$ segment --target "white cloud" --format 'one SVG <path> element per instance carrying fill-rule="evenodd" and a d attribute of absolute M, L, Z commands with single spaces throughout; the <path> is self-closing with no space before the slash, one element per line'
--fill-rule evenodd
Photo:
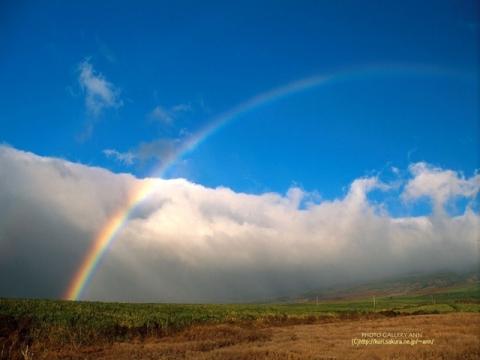
<path fill-rule="evenodd" d="M 131 152 L 120 152 L 114 149 L 107 149 L 103 150 L 103 152 L 108 158 L 112 158 L 118 161 L 123 164 L 128 165 L 132 165 L 136 159 L 136 155 Z"/>
<path fill-rule="evenodd" d="M 160 106 L 157 106 L 150 112 L 149 117 L 152 119 L 160 121 L 164 123 L 170 124 L 173 120 L 173 118 L 169 111 L 164 108 Z"/>
<path fill-rule="evenodd" d="M 250 300 L 294 293 L 347 281 L 366 281 L 370 279 L 416 271 L 458 270 L 478 265 L 479 214 L 468 208 L 461 215 L 451 216 L 444 212 L 425 216 L 395 218 L 369 201 L 367 193 L 376 188 L 389 190 L 378 178 L 361 178 L 354 181 L 345 197 L 299 206 L 306 194 L 298 188 L 292 188 L 286 194 L 268 193 L 256 195 L 235 192 L 227 188 L 208 188 L 185 180 L 137 179 L 129 175 L 122 175 L 57 159 L 41 157 L 6 147 L 0 149 L 0 296 L 57 296 L 63 291 L 93 238 L 108 218 L 123 205 L 131 192 L 148 182 L 153 183 L 155 188 L 147 199 L 132 211 L 130 219 L 114 241 L 84 295 L 88 299 L 154 301 L 213 301 Z M 421 180 L 428 172 L 432 184 L 443 184 L 446 171 L 450 183 L 470 181 L 453 172 L 418 164 L 411 166 L 412 178 L 407 181 L 405 196 L 415 197 L 427 188 L 429 196 L 445 199 L 451 196 L 473 197 L 474 190 L 462 184 L 447 191 L 441 185 L 429 187 Z"/>
<path fill-rule="evenodd" d="M 97 117 L 102 113 L 104 109 L 111 108 L 117 108 L 123 105 L 123 103 L 119 97 L 120 91 L 100 73 L 96 72 L 87 58 L 78 66 L 79 74 L 78 80 L 82 90 L 84 91 L 85 97 L 85 105 L 88 112 L 92 116 Z"/>
<path fill-rule="evenodd" d="M 162 139 L 158 139 L 150 142 L 143 142 L 139 144 L 135 150 L 135 153 L 138 158 L 142 160 L 155 159 L 160 162 L 165 162 L 170 160 L 178 154 L 178 150 L 182 143 L 182 139 L 178 138 L 166 138 Z"/>
<path fill-rule="evenodd" d="M 421 162 L 414 164 L 410 165 L 409 169 L 413 177 L 406 185 L 402 195 L 405 200 L 410 201 L 423 197 L 427 197 L 431 198 L 437 208 L 442 209 L 446 202 L 451 199 L 457 197 L 461 197 L 474 198 L 478 193 L 480 189 L 480 174 L 476 174 L 470 178 L 466 178 L 461 174 L 452 170 L 446 170 Z"/>
<path fill-rule="evenodd" d="M 178 152 L 178 150 L 182 143 L 182 139 L 178 138 L 166 138 L 162 139 L 159 139 L 148 142 L 142 142 L 136 147 L 126 152 L 120 152 L 114 149 L 107 149 L 103 150 L 104 155 L 110 158 L 112 158 L 126 165 L 131 165 L 136 162 L 141 162 L 153 159 L 157 161 L 158 165 L 162 163 L 167 162 L 173 158 Z"/>
<path fill-rule="evenodd" d="M 177 118 L 180 113 L 188 112 L 192 111 L 192 106 L 189 104 L 178 104 L 168 109 L 159 105 L 158 105 L 147 115 L 150 119 L 159 121 L 165 124 L 172 124 L 175 118 Z"/>

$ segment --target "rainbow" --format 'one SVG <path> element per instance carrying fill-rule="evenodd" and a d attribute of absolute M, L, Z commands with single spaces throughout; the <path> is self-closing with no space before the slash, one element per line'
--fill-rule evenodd
<path fill-rule="evenodd" d="M 257 95 L 221 114 L 209 122 L 199 131 L 185 140 L 177 149 L 174 154 L 170 155 L 153 173 L 152 177 L 161 177 L 168 168 L 190 151 L 194 149 L 208 137 L 231 120 L 262 106 L 302 91 L 330 83 L 373 74 L 398 72 L 425 75 L 452 75 L 459 78 L 458 73 L 435 67 L 418 65 L 393 64 L 378 65 L 359 67 L 326 75 L 318 75 L 298 80 Z M 132 212 L 147 196 L 153 192 L 156 186 L 156 179 L 146 179 L 130 193 L 123 207 L 119 208 L 107 221 L 96 235 L 81 264 L 72 278 L 64 295 L 64 299 L 73 300 L 80 299 L 83 291 L 91 279 L 99 263 L 111 245 L 114 239 L 128 221 Z"/>

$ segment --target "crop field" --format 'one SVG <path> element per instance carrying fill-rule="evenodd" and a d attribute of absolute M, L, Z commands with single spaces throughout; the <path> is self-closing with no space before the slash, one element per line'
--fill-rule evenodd
<path fill-rule="evenodd" d="M 117 342 L 135 342 L 168 337 L 192 327 L 229 325 L 247 328 L 290 326 L 301 324 L 327 323 L 358 319 L 375 319 L 395 317 L 406 315 L 461 313 L 480 313 L 480 289 L 477 285 L 449 290 L 431 295 L 380 297 L 375 299 L 375 308 L 372 298 L 352 301 L 345 300 L 313 303 L 247 304 L 163 304 L 80 302 L 45 300 L 0 299 L 0 350 L 1 358 L 25 358 L 25 351 L 42 348 L 70 348 L 74 349 L 101 344 L 111 344 Z"/>

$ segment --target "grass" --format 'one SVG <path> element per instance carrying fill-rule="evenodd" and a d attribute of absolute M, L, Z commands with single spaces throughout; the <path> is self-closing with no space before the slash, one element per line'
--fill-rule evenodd
<path fill-rule="evenodd" d="M 59 301 L 53 300 L 0 299 L 0 349 L 30 346 L 37 343 L 76 347 L 95 343 L 128 340 L 156 336 L 165 336 L 194 325 L 232 323 L 281 324 L 314 322 L 320 320 L 334 321 L 338 319 L 367 316 L 461 312 L 480 312 L 480 286 L 470 286 L 450 290 L 429 295 L 382 297 L 376 298 L 375 310 L 371 299 L 348 301 L 333 301 L 316 303 L 263 304 L 227 304 L 223 305 L 181 304 L 145 304 Z"/>

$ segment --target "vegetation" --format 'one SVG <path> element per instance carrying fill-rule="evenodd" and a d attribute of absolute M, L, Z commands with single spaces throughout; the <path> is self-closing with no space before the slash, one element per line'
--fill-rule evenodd
<path fill-rule="evenodd" d="M 112 341 L 151 336 L 163 336 L 193 325 L 227 323 L 265 323 L 269 324 L 299 322 L 313 322 L 317 320 L 334 320 L 338 318 L 361 316 L 373 316 L 430 313 L 463 312 L 480 312 L 480 286 L 471 286 L 450 290 L 432 295 L 381 297 L 375 299 L 375 309 L 373 305 L 373 298 L 351 301 L 339 301 L 279 304 L 228 304 L 223 305 L 179 304 L 144 304 L 58 301 L 52 300 L 28 300 L 0 299 L 0 341 L 7 339 L 13 332 L 22 333 L 25 341 L 29 342 L 37 340 L 59 343 L 71 343 L 79 345 L 97 342 L 101 339 Z"/>

